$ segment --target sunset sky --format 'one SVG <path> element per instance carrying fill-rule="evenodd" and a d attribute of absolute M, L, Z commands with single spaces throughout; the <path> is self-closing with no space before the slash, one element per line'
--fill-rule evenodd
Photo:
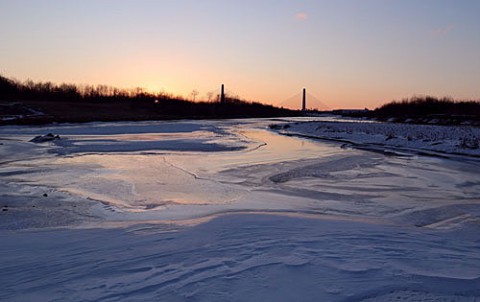
<path fill-rule="evenodd" d="M 143 87 L 152 91 L 160 91 L 187 96 L 195 89 L 201 98 L 224 83 L 229 90 L 246 99 L 281 105 L 304 87 L 313 95 L 331 108 L 374 108 L 383 103 L 415 95 L 449 96 L 461 99 L 480 99 L 480 1 L 476 0 L 310 0 L 245 0 L 239 1 L 215 0 L 0 0 L 0 74 L 20 80 L 49 81 L 58 83 L 103 84 L 126 88 Z"/>

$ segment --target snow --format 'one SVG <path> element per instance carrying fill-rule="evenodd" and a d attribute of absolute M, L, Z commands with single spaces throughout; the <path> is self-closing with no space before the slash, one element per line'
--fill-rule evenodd
<path fill-rule="evenodd" d="M 372 148 L 379 146 L 393 150 L 405 150 L 411 152 L 411 150 L 476 156 L 480 156 L 480 128 L 469 126 L 442 126 L 387 123 L 358 122 L 320 121 L 315 121 L 311 122 L 303 122 L 291 123 L 285 126 L 284 133 L 306 135 L 319 138 L 336 140 Z"/>
<path fill-rule="evenodd" d="M 149 300 L 178 301 L 196 300 L 203 301 L 334 301 L 392 301 L 399 296 L 414 297 L 420 301 L 472 301 L 480 294 L 479 281 L 480 260 L 478 236 L 470 236 L 472 241 L 457 237 L 455 233 L 426 230 L 418 231 L 383 225 L 266 215 L 227 215 L 192 228 L 160 224 L 115 229 L 59 230 L 15 233 L 15 241 L 9 233 L 0 235 L 3 245 L 0 254 L 2 261 L 3 289 L 0 298 L 9 301 L 54 301 L 58 300 L 81 301 L 145 301 Z"/>
<path fill-rule="evenodd" d="M 393 147 L 380 128 L 398 127 L 397 138 L 415 129 L 374 123 L 348 126 L 351 122 L 327 122 L 321 119 L 306 123 L 296 123 L 303 119 L 254 120 L 68 124 L 37 127 L 0 127 L 0 285 L 0 301 L 312 301 L 475 301 L 480 299 L 480 164 L 474 149 L 454 149 L 454 140 L 446 136 L 447 128 L 432 130 L 445 137 L 440 149 L 430 149 L 431 144 L 402 145 L 400 138 Z M 33 137 L 48 134 L 60 135 L 60 139 L 39 143 L 29 142 Z M 268 130 L 269 124 L 278 124 L 283 136 Z M 357 131 L 378 131 L 373 140 Z M 341 148 L 346 144 L 335 140 L 352 140 L 354 148 Z M 329 141 L 302 138 L 298 135 L 333 139 Z M 328 132 L 319 129 L 324 125 L 337 130 Z M 415 131 L 430 129 L 418 125 Z"/>

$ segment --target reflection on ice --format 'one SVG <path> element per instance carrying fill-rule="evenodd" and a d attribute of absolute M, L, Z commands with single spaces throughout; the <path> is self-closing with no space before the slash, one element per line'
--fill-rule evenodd
<path fill-rule="evenodd" d="M 194 174 L 174 165 L 166 160 L 166 156 L 154 155 L 120 155 L 87 155 L 64 159 L 61 164 L 65 166 L 89 164 L 96 164 L 102 173 L 95 171 L 81 175 L 77 182 L 70 184 L 65 184 L 61 187 L 71 192 L 81 193 L 95 199 L 126 208 L 137 209 L 151 209 L 170 204 L 221 204 L 233 201 L 240 195 L 241 190 L 234 189 L 212 180 L 199 178 Z"/>
<path fill-rule="evenodd" d="M 2 165 L 3 193 L 7 194 L 10 185 L 20 185 L 32 194 L 42 190 L 64 195 L 65 200 L 92 200 L 98 203 L 85 215 L 110 220 L 172 220 L 198 218 L 224 212 L 288 212 L 321 215 L 338 215 L 359 218 L 383 219 L 410 224 L 447 227 L 454 224 L 478 221 L 477 209 L 480 183 L 473 181 L 478 178 L 478 166 L 472 169 L 472 164 L 414 156 L 401 158 L 357 150 L 339 148 L 339 144 L 320 142 L 279 135 L 266 129 L 271 120 L 261 121 L 213 121 L 154 123 L 132 123 L 54 126 L 43 129 L 20 127 L 3 128 L 0 137 L 14 138 L 18 141 L 4 141 L 8 156 L 12 159 L 12 150 L 18 150 L 17 161 Z M 31 135 L 46 131 L 61 134 L 62 139 L 51 143 L 34 145 L 26 143 Z M 453 204 L 459 210 L 451 211 Z"/>

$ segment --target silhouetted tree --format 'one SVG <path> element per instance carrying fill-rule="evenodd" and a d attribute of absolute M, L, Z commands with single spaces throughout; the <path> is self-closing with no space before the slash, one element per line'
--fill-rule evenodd
<path fill-rule="evenodd" d="M 260 117 L 294 115 L 296 112 L 258 103 L 248 102 L 237 97 L 227 96 L 225 103 L 199 102 L 188 101 L 181 97 L 163 93 L 150 93 L 139 87 L 132 89 L 121 89 L 105 85 L 85 85 L 63 84 L 57 85 L 50 82 L 35 82 L 28 80 L 23 83 L 0 76 L 0 100 L 20 100 L 24 102 L 35 102 L 34 106 L 49 117 L 35 117 L 35 123 L 58 121 L 86 121 L 90 120 L 147 119 L 182 118 L 220 118 L 243 117 Z M 199 93 L 194 89 L 192 96 L 194 101 Z M 28 123 L 27 117 L 24 123 Z M 1 123 L 8 123 L 6 120 Z"/>
<path fill-rule="evenodd" d="M 476 101 L 455 101 L 450 98 L 437 98 L 429 96 L 423 97 L 414 97 L 409 99 L 405 99 L 399 102 L 395 101 L 384 105 L 375 110 L 375 114 L 378 116 L 417 117 L 423 117 L 431 115 L 464 115 L 480 117 L 480 102 Z"/>

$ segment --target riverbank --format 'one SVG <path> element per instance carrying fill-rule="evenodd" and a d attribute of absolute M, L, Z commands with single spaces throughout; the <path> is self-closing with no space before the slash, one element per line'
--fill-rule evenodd
<path fill-rule="evenodd" d="M 352 122 L 332 121 L 315 121 L 311 122 L 303 122 L 291 123 L 283 125 L 273 125 L 272 128 L 284 134 L 293 135 L 298 135 L 313 138 L 338 141 L 360 147 L 366 148 L 371 147 L 376 149 L 381 148 L 386 148 L 393 152 L 412 152 L 416 153 L 421 152 L 447 156 L 450 155 L 463 155 L 475 157 L 480 157 L 480 128 L 469 126 L 451 126 L 429 125 L 420 125 L 397 123 L 384 123 L 365 121 Z"/>
<path fill-rule="evenodd" d="M 214 102 L 192 102 L 180 100 L 157 100 L 153 98 L 141 99 L 85 101 L 80 100 L 70 101 L 27 100 L 17 101 L 0 101 L 0 125 L 45 125 L 55 123 L 81 123 L 96 122 L 135 121 L 174 120 L 183 119 L 218 119 L 279 117 L 298 116 L 300 112 L 257 103 L 234 100 L 228 100 L 224 103 Z"/>

